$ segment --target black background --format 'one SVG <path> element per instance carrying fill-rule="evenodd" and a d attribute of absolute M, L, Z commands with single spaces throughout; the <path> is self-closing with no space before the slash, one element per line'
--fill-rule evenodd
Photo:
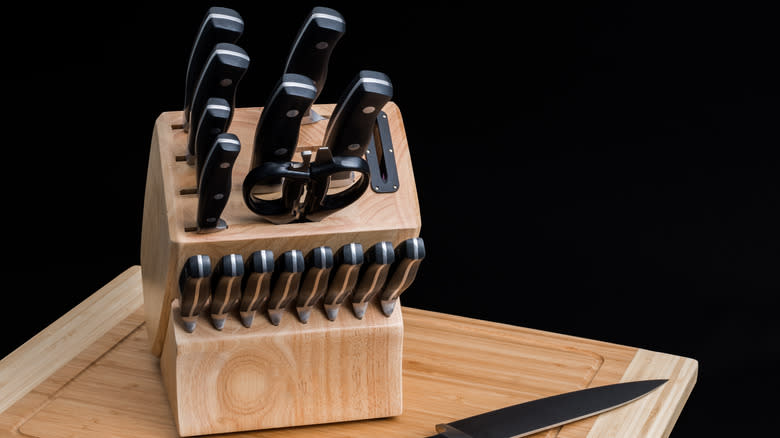
<path fill-rule="evenodd" d="M 698 359 L 700 368 L 697 384 L 671 436 L 678 437 L 714 432 L 744 435 L 774 426 L 772 407 L 780 368 L 780 326 L 776 318 L 780 257 L 777 128 L 777 27 L 769 11 L 743 3 L 612 4 L 541 2 L 294 2 L 104 3 L 100 6 L 13 7 L 4 14 L 3 95 L 7 118 L 3 124 L 4 216 L 2 357 L 138 261 L 146 167 L 153 125 L 158 113 L 181 109 L 185 68 L 192 40 L 208 6 L 228 6 L 240 11 L 247 28 L 239 43 L 252 57 L 250 71 L 240 84 L 237 107 L 262 106 L 280 74 L 293 37 L 312 5 L 333 6 L 345 16 L 348 30 L 335 50 L 321 102 L 334 102 L 358 69 L 377 69 L 390 75 L 404 119 L 415 170 L 427 255 L 416 283 L 404 294 L 404 305 L 603 340 Z"/>

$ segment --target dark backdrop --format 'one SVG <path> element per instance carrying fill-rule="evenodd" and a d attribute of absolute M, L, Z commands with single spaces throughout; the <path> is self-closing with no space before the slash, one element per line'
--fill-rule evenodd
<path fill-rule="evenodd" d="M 337 8 L 347 19 L 347 33 L 336 48 L 321 102 L 333 102 L 359 68 L 381 70 L 391 77 L 404 118 L 414 165 L 428 254 L 415 284 L 403 295 L 405 305 L 602 340 L 699 359 L 699 380 L 671 436 L 699 435 L 707 431 L 743 435 L 775 424 L 771 410 L 757 400 L 773 400 L 780 360 L 776 303 L 780 262 L 777 117 L 776 26 L 770 13 L 743 3 L 604 4 L 543 2 L 502 3 L 390 2 L 297 2 L 104 3 L 98 8 L 60 4 L 38 9 L 15 6 L 4 13 L 3 94 L 6 110 L 3 147 L 4 246 L 2 267 L 7 314 L 2 321 L 2 357 L 131 265 L 138 264 L 145 176 L 153 123 L 160 112 L 181 109 L 185 65 L 193 37 L 207 7 L 219 5 L 237 8 L 247 23 L 240 44 L 252 58 L 250 70 L 239 87 L 238 106 L 262 106 L 279 75 L 292 40 L 309 8 L 318 4 Z"/>

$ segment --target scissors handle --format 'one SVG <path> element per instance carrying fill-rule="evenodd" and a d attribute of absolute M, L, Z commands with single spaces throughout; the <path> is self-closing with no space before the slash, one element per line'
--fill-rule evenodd
<path fill-rule="evenodd" d="M 361 197 L 368 187 L 370 182 L 370 169 L 367 162 L 360 157 L 350 156 L 334 156 L 331 160 L 317 161 L 311 164 L 310 174 L 309 193 L 306 200 L 304 208 L 306 220 L 319 221 L 338 210 L 351 204 Z M 356 172 L 362 175 L 358 181 L 340 192 L 327 194 L 331 175 L 343 173 L 344 172 Z"/>
<path fill-rule="evenodd" d="M 289 162 L 278 163 L 274 162 L 266 162 L 255 168 L 246 176 L 243 185 L 244 202 L 250 210 L 275 224 L 286 224 L 300 218 L 299 199 L 303 193 L 309 179 L 308 169 L 295 169 L 291 167 Z M 256 186 L 265 186 L 277 184 L 283 177 L 282 196 L 277 199 L 266 200 L 252 194 Z"/>

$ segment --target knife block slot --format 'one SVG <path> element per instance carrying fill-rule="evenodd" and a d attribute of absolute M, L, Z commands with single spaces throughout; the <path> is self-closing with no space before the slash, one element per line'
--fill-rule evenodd
<path fill-rule="evenodd" d="M 335 321 L 328 321 L 320 305 L 305 325 L 298 320 L 295 308 L 287 309 L 280 325 L 275 327 L 259 311 L 251 328 L 243 327 L 237 315 L 230 316 L 221 332 L 214 329 L 205 312 L 192 334 L 183 330 L 178 311 L 179 276 L 188 257 L 199 254 L 210 256 L 213 268 L 223 255 L 238 253 L 246 260 L 255 250 L 271 250 L 276 257 L 293 248 L 306 253 L 323 244 L 336 250 L 349 243 L 359 243 L 365 248 L 384 240 L 396 246 L 407 239 L 419 236 L 421 224 L 415 181 L 401 113 L 393 101 L 384 106 L 400 181 L 394 193 L 377 193 L 368 189 L 360 199 L 320 221 L 274 225 L 253 214 L 243 203 L 242 184 L 250 166 L 252 143 L 262 108 L 236 108 L 229 131 L 238 137 L 243 147 L 233 167 L 233 188 L 221 218 L 229 225 L 224 231 L 202 234 L 194 232 L 198 197 L 183 190 L 195 186 L 195 168 L 179 160 L 186 155 L 187 135 L 181 128 L 182 111 L 161 113 L 155 124 L 150 150 L 144 206 L 141 248 L 145 324 L 152 352 L 159 357 L 164 383 L 179 432 L 183 436 L 241 431 L 393 416 L 401 414 L 403 396 L 401 382 L 403 322 L 399 305 L 390 317 L 383 316 L 376 296 L 361 321 L 354 316 L 348 299 Z M 313 150 L 322 144 L 327 121 L 302 126 L 297 150 Z M 313 105 L 319 114 L 329 117 L 335 105 Z"/>

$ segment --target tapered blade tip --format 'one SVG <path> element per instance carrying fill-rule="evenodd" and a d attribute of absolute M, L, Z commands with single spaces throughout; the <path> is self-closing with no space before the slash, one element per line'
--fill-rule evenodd
<path fill-rule="evenodd" d="M 325 305 L 325 309 L 327 318 L 331 321 L 335 321 L 337 317 L 339 311 L 339 307 L 337 306 Z"/>
<path fill-rule="evenodd" d="M 184 329 L 185 331 L 189 333 L 193 333 L 195 329 L 197 324 L 196 321 L 183 321 Z"/>
<path fill-rule="evenodd" d="M 364 316 L 367 309 L 368 304 L 367 302 L 365 303 L 352 303 L 353 309 L 355 316 L 359 319 L 363 319 Z"/>

